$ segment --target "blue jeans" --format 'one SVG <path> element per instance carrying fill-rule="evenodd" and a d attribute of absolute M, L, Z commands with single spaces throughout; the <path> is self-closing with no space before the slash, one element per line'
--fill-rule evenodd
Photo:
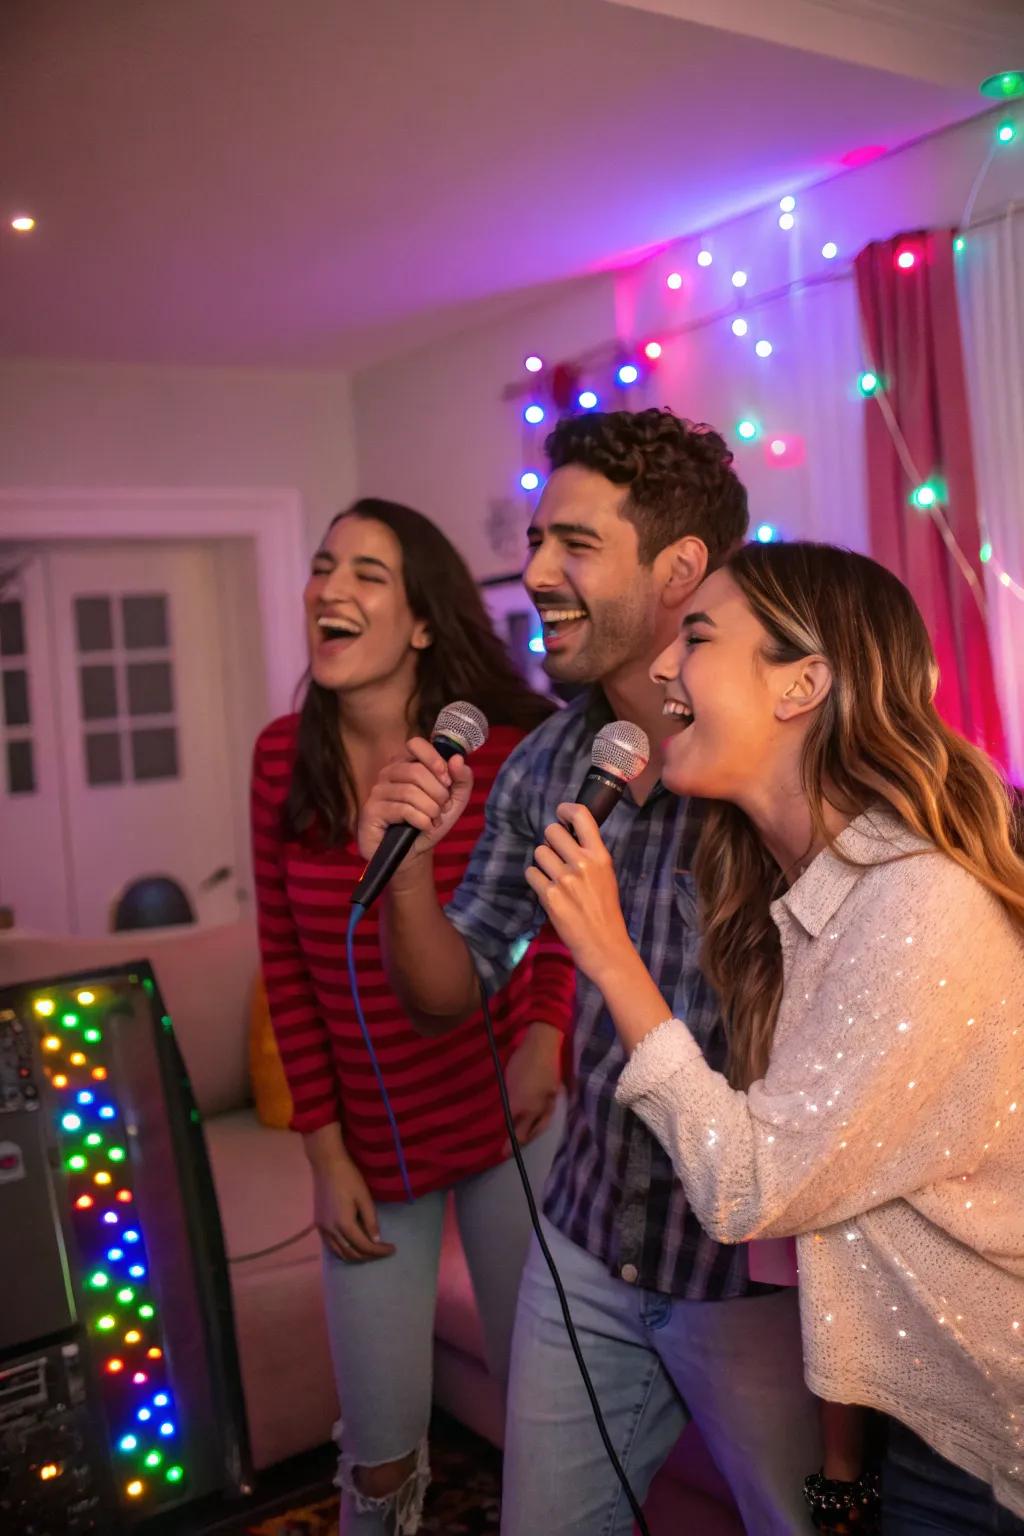
<path fill-rule="evenodd" d="M 803 1499 L 803 1479 L 822 1464 L 819 1410 L 803 1381 L 801 1341 L 796 1289 L 718 1303 L 680 1301 L 627 1284 L 545 1222 L 545 1233 L 563 1280 L 582 1349 L 614 1445 L 640 1501 L 691 1416 L 696 1421 L 711 1454 L 731 1486 L 750 1536 L 802 1536 L 813 1531 Z M 502 1536 L 630 1536 L 633 1518 L 601 1443 L 542 1254 L 534 1241 L 524 1270 L 513 1342 L 505 1458 Z"/>
<path fill-rule="evenodd" d="M 446 1191 L 438 1191 L 409 1204 L 376 1204 L 381 1237 L 397 1247 L 393 1256 L 363 1264 L 350 1264 L 323 1249 L 324 1292 L 329 1336 L 343 1419 L 335 1432 L 340 1445 L 341 1536 L 411 1536 L 418 1528 L 429 1475 L 427 1432 L 431 1408 L 434 1323 Z M 515 1164 L 510 1160 L 458 1184 L 453 1189 L 457 1221 L 479 1309 L 489 1369 L 501 1382 L 506 1380 L 517 1293 L 532 1226 Z M 354 1486 L 353 1470 L 401 1461 L 416 1452 L 416 1468 L 396 1494 L 381 1499 L 364 1497 Z M 535 1194 L 542 1188 L 562 1130 L 565 1110 L 559 1109 L 550 1127 L 523 1152 Z"/>
<path fill-rule="evenodd" d="M 882 1536 L 1024 1536 L 1024 1521 L 997 1502 L 989 1485 L 946 1460 L 903 1425 L 890 1418 L 888 1444 L 882 1472 Z"/>

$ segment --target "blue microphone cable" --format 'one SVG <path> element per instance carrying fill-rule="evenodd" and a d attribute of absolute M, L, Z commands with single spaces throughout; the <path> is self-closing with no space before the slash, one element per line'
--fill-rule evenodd
<path fill-rule="evenodd" d="M 359 1026 L 387 1115 L 397 1156 L 398 1165 L 407 1201 L 411 1204 L 415 1199 L 412 1189 L 403 1147 L 395 1115 L 383 1078 L 382 1072 L 368 1027 L 365 1020 L 358 989 L 358 979 L 354 951 L 354 935 L 359 922 L 365 914 L 366 909 L 361 903 L 353 903 L 346 936 L 346 949 L 350 986 Z"/>

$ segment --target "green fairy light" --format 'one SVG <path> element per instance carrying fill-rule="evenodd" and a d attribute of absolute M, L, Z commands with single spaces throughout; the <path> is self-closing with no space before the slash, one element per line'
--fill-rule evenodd
<path fill-rule="evenodd" d="M 117 1300 L 124 1304 L 129 1304 L 135 1299 L 135 1291 L 130 1287 L 124 1287 L 117 1292 Z"/>
<path fill-rule="evenodd" d="M 71 1171 L 80 1172 L 88 1167 L 87 1160 L 82 1154 L 75 1154 L 68 1159 L 66 1167 Z"/>
<path fill-rule="evenodd" d="M 101 1041 L 102 1037 L 101 1031 L 95 1028 L 89 1028 L 84 1031 L 84 1039 L 90 1043 L 97 1043 Z"/>
<path fill-rule="evenodd" d="M 986 564 L 991 561 L 993 554 L 993 548 L 992 543 L 986 540 L 981 546 L 979 553 L 979 558 L 982 563 Z"/>
<path fill-rule="evenodd" d="M 144 1457 L 144 1463 L 147 1468 L 156 1468 L 161 1464 L 163 1459 L 161 1453 L 156 1450 L 152 1450 Z"/>
<path fill-rule="evenodd" d="M 152 1319 L 155 1315 L 155 1310 L 153 1306 L 147 1303 L 139 1307 L 139 1316 L 147 1320 Z"/>
<path fill-rule="evenodd" d="M 77 1028 L 80 1022 L 78 1014 L 70 1012 L 62 1015 L 62 1023 L 65 1028 Z"/>
<path fill-rule="evenodd" d="M 184 1473 L 184 1469 L 179 1465 L 175 1465 L 168 1468 L 165 1475 L 168 1482 L 177 1483 L 183 1479 Z"/>
<path fill-rule="evenodd" d="M 96 1132 L 90 1132 L 85 1139 L 85 1144 L 94 1147 L 102 1144 L 102 1138 L 100 1134 Z"/>
<path fill-rule="evenodd" d="M 116 1320 L 114 1316 L 106 1313 L 97 1320 L 97 1328 L 105 1332 L 113 1329 L 116 1325 Z"/>
<path fill-rule="evenodd" d="M 108 1153 L 109 1160 L 115 1162 L 123 1161 L 125 1157 L 125 1152 L 123 1148 L 119 1147 L 111 1147 Z"/>

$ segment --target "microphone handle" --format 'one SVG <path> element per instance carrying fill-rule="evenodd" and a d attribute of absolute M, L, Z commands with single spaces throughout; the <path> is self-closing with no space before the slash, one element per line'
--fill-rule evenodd
<path fill-rule="evenodd" d="M 406 823 L 398 823 L 390 826 L 353 890 L 352 901 L 367 910 L 379 896 L 420 835 L 419 830 Z M 446 762 L 458 755 L 466 755 L 466 747 L 449 737 L 437 736 L 431 743 Z"/>
<path fill-rule="evenodd" d="M 591 813 L 598 826 L 603 823 L 619 801 L 626 786 L 625 780 L 595 766 L 591 766 L 586 775 L 577 796 L 577 803 L 585 806 Z"/>

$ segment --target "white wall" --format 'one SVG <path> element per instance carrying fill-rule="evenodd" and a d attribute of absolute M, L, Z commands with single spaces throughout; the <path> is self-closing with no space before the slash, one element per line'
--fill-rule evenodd
<path fill-rule="evenodd" d="M 558 287 L 551 298 L 494 324 L 465 332 L 356 376 L 353 387 L 360 493 L 402 500 L 433 517 L 453 538 L 479 578 L 506 573 L 521 566 L 525 544 L 517 537 L 503 549 L 494 547 L 487 531 L 491 503 L 510 498 L 518 511 L 526 511 L 518 483 L 520 447 L 514 412 L 500 397 L 508 380 L 523 377 L 523 358 L 532 352 L 551 360 L 567 357 L 607 337 L 614 329 L 614 278 L 606 274 Z"/>
<path fill-rule="evenodd" d="M 354 497 L 356 481 L 355 447 L 349 379 L 338 373 L 65 364 L 0 361 L 0 486 L 285 487 L 297 489 L 302 496 L 311 550 L 330 515 Z"/>

